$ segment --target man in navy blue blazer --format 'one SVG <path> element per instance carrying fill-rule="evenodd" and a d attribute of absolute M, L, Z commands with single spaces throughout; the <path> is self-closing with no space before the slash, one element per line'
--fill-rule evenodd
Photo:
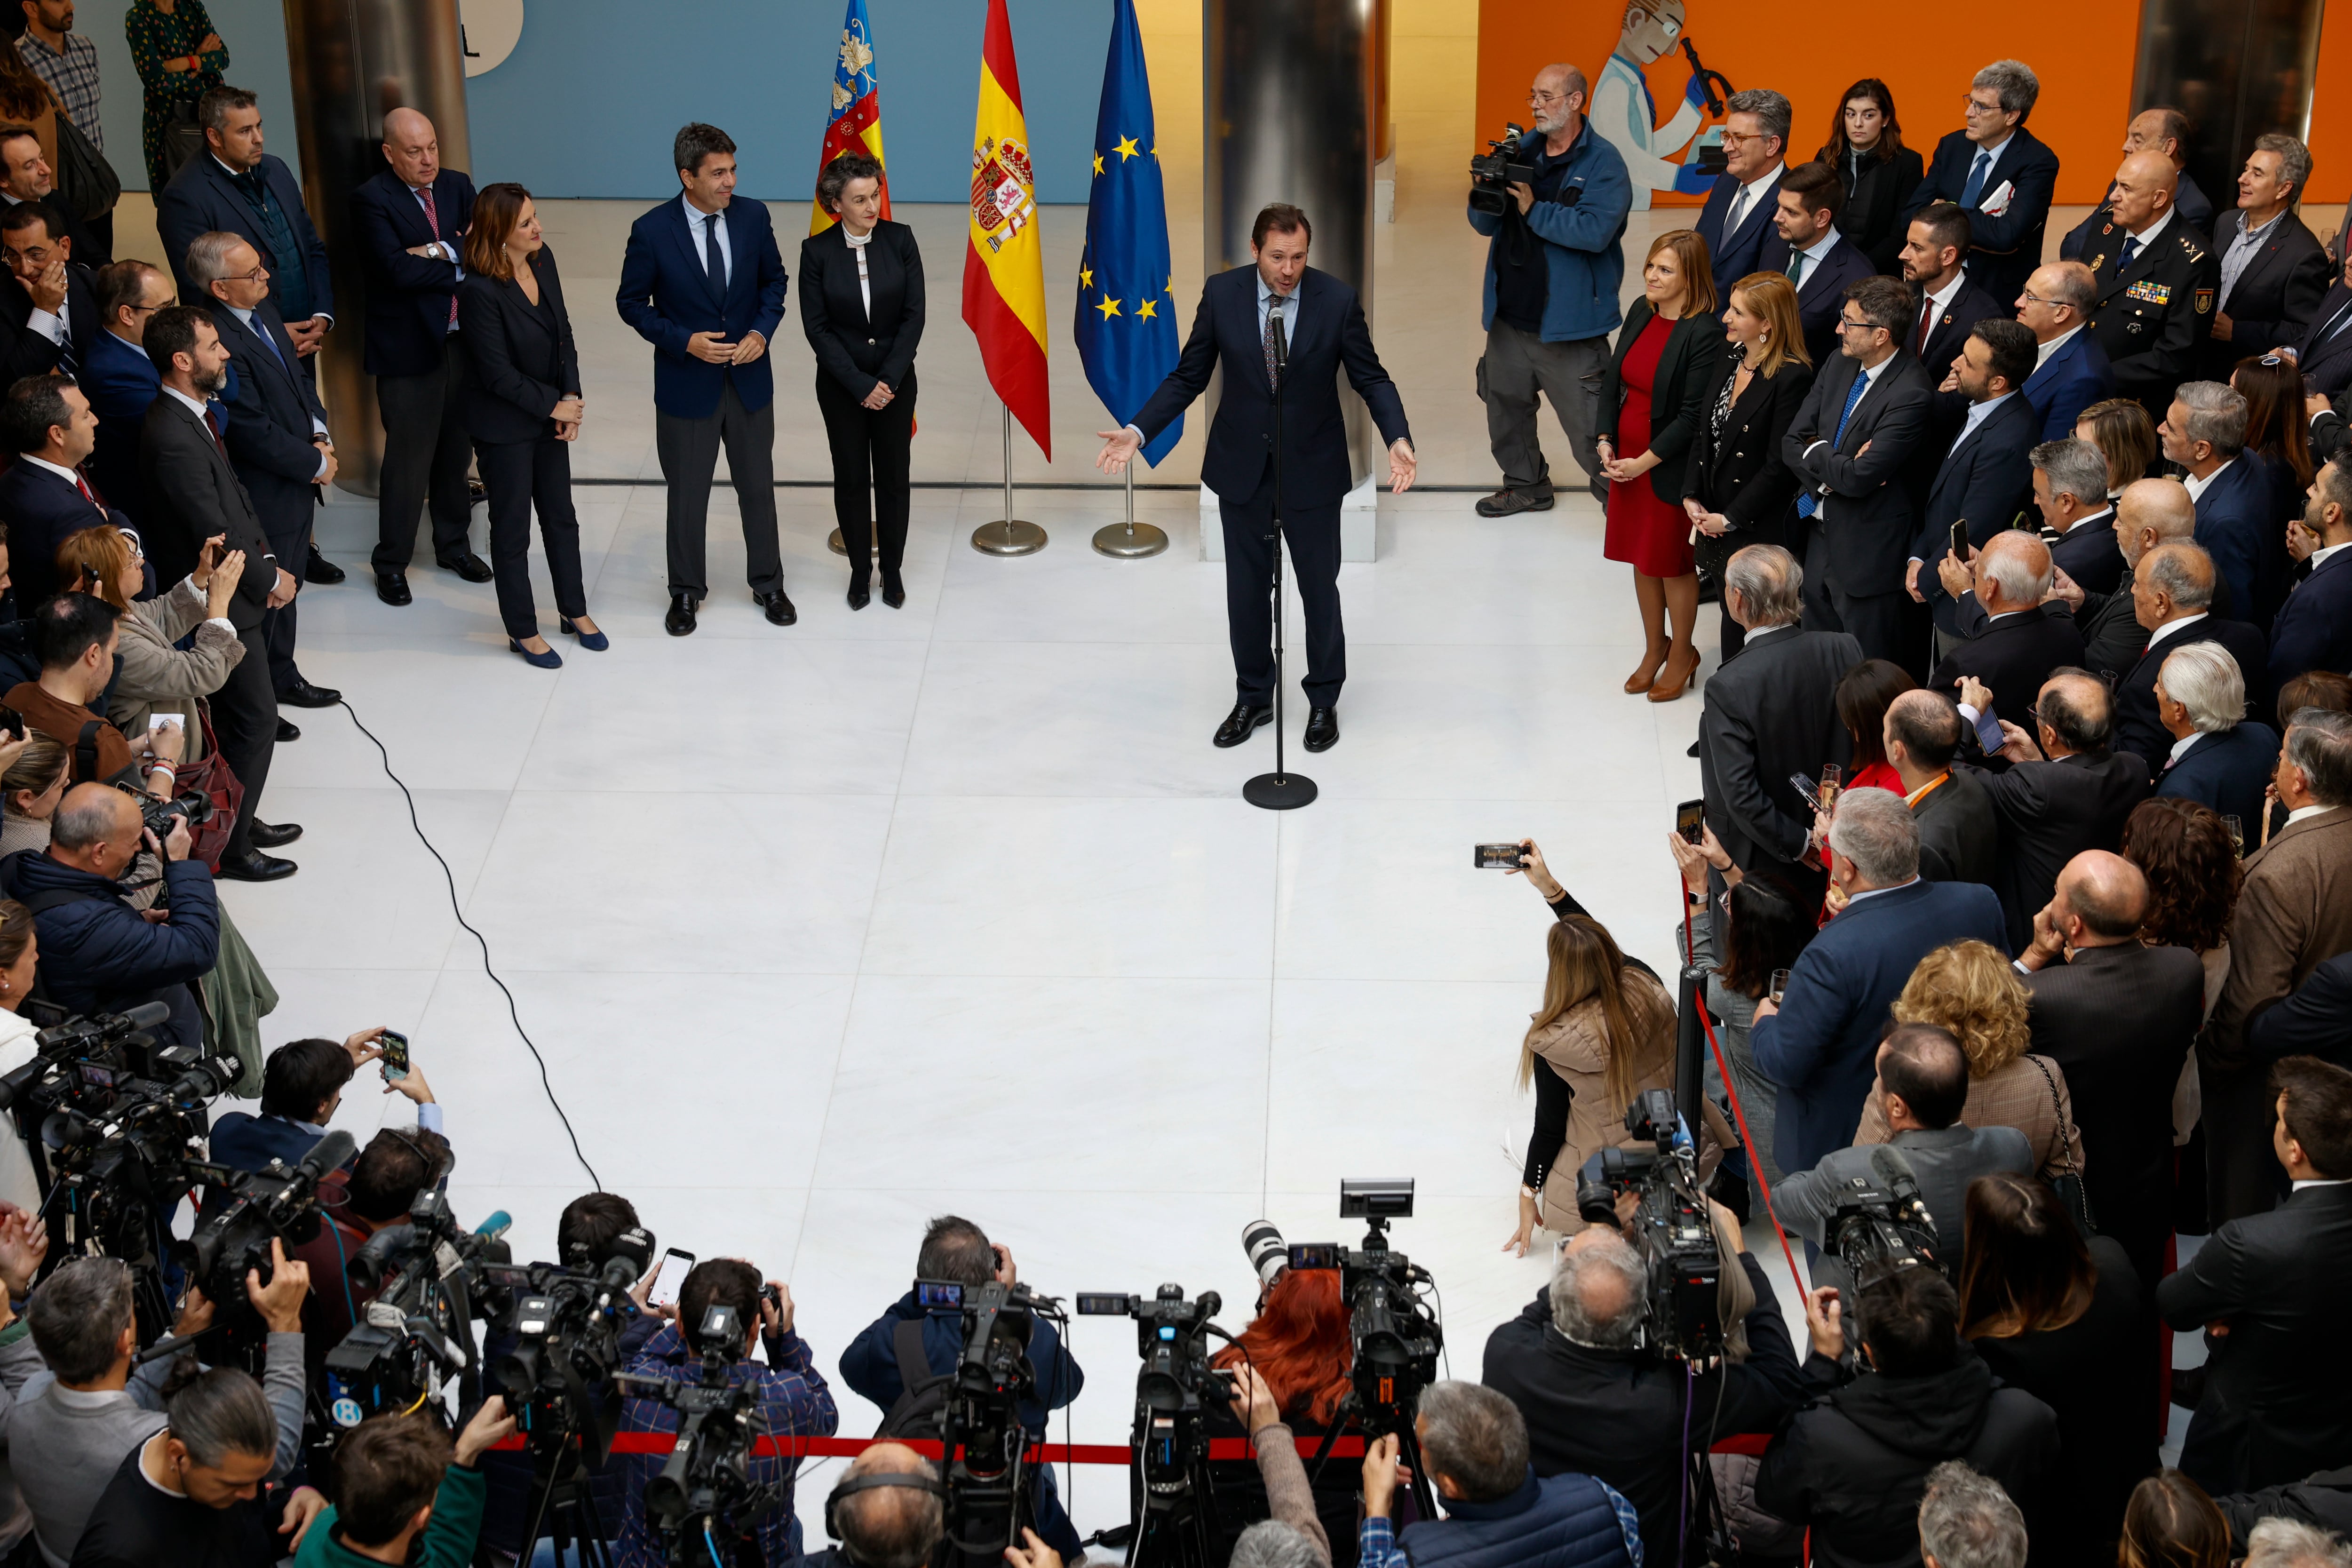
<path fill-rule="evenodd" d="M 183 300 L 205 308 L 213 297 L 192 280 L 184 262 L 190 247 L 204 233 L 225 232 L 241 236 L 264 258 L 270 274 L 268 300 L 285 324 L 306 374 L 315 380 L 315 365 L 310 363 L 333 324 L 334 300 L 327 250 L 304 206 L 300 187 L 284 161 L 265 152 L 262 117 L 254 93 L 224 85 L 208 90 L 197 103 L 197 117 L 206 137 L 206 152 L 189 160 L 155 200 L 155 224 Z"/>
<path fill-rule="evenodd" d="M 716 126 L 693 121 L 674 139 L 674 159 L 683 192 L 637 218 L 626 245 L 616 304 L 622 319 L 655 347 L 656 447 L 667 484 L 667 577 L 671 602 L 663 625 L 670 636 L 687 636 L 696 630 L 698 605 L 709 593 L 706 562 L 707 518 L 717 458 L 723 446 L 728 458 L 744 538 L 748 584 L 770 624 L 793 626 L 798 616 L 783 587 L 773 489 L 773 375 L 767 350 L 783 314 L 788 279 L 765 204 L 735 200 L 737 144 Z"/>
<path fill-rule="evenodd" d="M 366 275 L 364 368 L 374 379 L 384 438 L 379 495 L 379 536 L 371 556 L 380 600 L 396 606 L 414 602 L 406 579 L 421 511 L 430 503 L 435 562 L 471 583 L 489 581 L 491 570 L 470 548 L 467 469 L 471 453 L 463 408 L 468 368 L 456 306 L 456 287 L 463 275 L 461 245 L 476 195 L 467 174 L 441 167 L 436 130 L 428 117 L 402 107 L 383 118 L 382 150 L 388 166 L 360 185 L 351 197 L 352 227 Z"/>
<path fill-rule="evenodd" d="M 2042 422 L 2042 440 L 2057 441 L 2072 437 L 2082 410 L 2116 394 L 2112 365 L 2098 341 L 2084 329 L 2098 291 L 2095 275 L 2080 261 L 2057 261 L 2034 269 L 2015 302 L 2017 319 L 2033 332 L 2038 363 L 2021 389 Z"/>
<path fill-rule="evenodd" d="M 1831 879 L 1843 906 L 1792 964 L 1782 1001 L 1759 1003 L 1749 1045 L 1759 1068 L 1779 1087 L 1774 1158 L 1784 1171 L 1811 1170 L 1829 1152 L 1851 1145 L 1875 1075 L 1875 1051 L 1890 1008 L 1921 959 L 1937 948 L 1971 938 L 2010 951 L 2000 902 L 1990 889 L 1974 883 L 1923 881 L 1918 875 L 1918 827 L 1903 796 L 1888 791 L 1863 789 L 1840 793 L 1827 842 Z"/>
<path fill-rule="evenodd" d="M 2187 382 L 2177 387 L 2158 433 L 2165 458 L 2188 470 L 2184 483 L 2196 507 L 2195 542 L 2210 554 L 2227 591 L 2218 609 L 2231 619 L 2255 622 L 2268 535 L 2281 529 L 2284 508 L 2275 507 L 2267 473 L 2255 458 L 2242 456 L 2250 406 L 2242 395 L 2221 382 Z"/>
<path fill-rule="evenodd" d="M 1758 271 L 1786 271 L 1790 251 L 1774 224 L 1780 183 L 1785 172 L 1784 151 L 1793 115 L 1790 101 L 1777 90 L 1751 89 L 1730 95 L 1723 142 L 1727 171 L 1717 180 L 1694 226 L 1707 246 L 1717 300 L 1727 302 L 1731 288 L 1740 278 Z"/>
<path fill-rule="evenodd" d="M 383 1027 L 362 1030 L 341 1042 L 315 1037 L 293 1041 L 269 1053 L 264 1065 L 258 1114 L 228 1111 L 215 1119 L 209 1136 L 212 1158 L 234 1170 L 263 1170 L 274 1158 L 292 1168 L 322 1138 L 357 1068 L 382 1058 Z M 427 1089 L 417 1101 L 419 1128 L 441 1132 L 440 1109 Z"/>
<path fill-rule="evenodd" d="M 1353 484 L 1352 461 L 1336 379 L 1343 367 L 1388 447 L 1390 483 L 1400 494 L 1412 483 L 1416 464 L 1402 399 L 1375 352 L 1357 290 L 1307 265 L 1312 226 L 1297 206 L 1276 203 L 1259 212 L 1252 229 L 1253 267 L 1229 268 L 1208 279 L 1179 363 L 1124 430 L 1106 432 L 1097 467 L 1116 474 L 1205 390 L 1213 372 L 1223 366 L 1222 392 L 1202 458 L 1202 480 L 1219 499 L 1225 549 L 1229 634 L 1236 677 L 1237 703 L 1213 738 L 1218 747 L 1237 746 L 1272 717 L 1276 686 L 1270 586 L 1275 566 L 1276 503 L 1305 615 L 1308 668 L 1303 685 L 1310 708 L 1304 744 L 1311 751 L 1324 751 L 1337 741 L 1336 701 L 1347 672 L 1339 586 L 1340 504 Z"/>
<path fill-rule="evenodd" d="M 2268 670 L 2273 690 L 2296 676 L 2316 668 L 2352 674 L 2352 552 L 2344 548 L 2352 542 L 2352 466 L 2338 458 L 2325 463 L 2315 479 L 2306 504 L 2304 525 L 2321 539 L 2321 547 L 2309 557 L 2309 572 L 2288 594 L 2276 615 L 2271 631 Z"/>
<path fill-rule="evenodd" d="M 2178 647 L 2207 641 L 2222 647 L 2237 665 L 2245 691 L 2265 707 L 2271 695 L 2263 689 L 2265 644 L 2256 628 L 2210 612 L 2218 581 L 2211 557 L 2192 541 L 2171 541 L 2145 552 L 2135 568 L 2130 590 L 2135 617 L 2148 635 L 2147 647 L 2118 679 L 2113 692 L 2115 749 L 2139 756 L 2154 778 L 2174 742 L 2160 719 L 2157 688 L 2163 663 Z"/>
<path fill-rule="evenodd" d="M 2246 718 L 2246 681 L 2230 650 L 2216 642 L 2186 642 L 2165 655 L 2154 691 L 2160 723 L 2173 742 L 2157 777 L 2156 795 L 2197 800 L 2225 816 L 2236 816 L 2242 827 L 2260 822 L 2266 791 L 2280 752 L 2281 736 L 2266 724 Z"/>
<path fill-rule="evenodd" d="M 1906 219 L 1936 201 L 1950 201 L 1968 210 L 1972 226 L 1968 271 L 1996 300 L 2013 300 L 2042 258 L 2048 212 L 2060 166 L 2057 155 L 2024 127 L 2040 92 L 2037 77 L 2022 61 L 2001 59 L 1976 72 L 1968 97 L 1964 126 L 1938 142 L 1926 175 L 1904 209 Z"/>
<path fill-rule="evenodd" d="M 8 563 L 21 618 L 30 620 L 35 607 L 58 591 L 53 555 L 59 542 L 72 532 L 110 522 L 129 527 L 129 519 L 100 505 L 79 469 L 93 447 L 98 423 L 81 390 L 68 378 L 53 374 L 20 379 L 0 399 L 0 433 L 16 459 L 0 478 L 0 516 L 7 524 Z"/>
<path fill-rule="evenodd" d="M 1835 221 L 1844 199 L 1844 188 L 1835 169 L 1815 161 L 1794 167 L 1781 176 L 1774 218 L 1776 232 L 1790 252 L 1784 266 L 1797 289 L 1800 321 L 1809 355 L 1817 366 L 1838 350 L 1841 312 L 1848 285 L 1877 272 L 1868 257 L 1839 233 Z"/>
<path fill-rule="evenodd" d="M 2032 494 L 2031 450 L 2036 443 L 2038 421 L 2018 389 L 2030 373 L 2033 349 L 2030 331 L 2015 321 L 1989 317 L 1972 328 L 1951 371 L 1959 393 L 1969 401 L 1965 423 L 1937 467 L 1906 567 L 1906 586 L 1913 600 L 1928 605 L 1936 627 L 1948 645 L 1976 634 L 1958 624 L 1954 588 L 1944 583 L 1940 567 L 1949 555 L 1953 525 L 1964 522 L 1971 550 L 1981 549 L 2028 509 Z M 1965 563 L 1954 563 L 1954 570 L 1965 574 Z"/>
<path fill-rule="evenodd" d="M 145 324 L 154 312 L 173 303 L 173 286 L 169 276 L 151 263 L 129 258 L 100 268 L 92 283 L 100 327 L 92 336 L 77 378 L 99 419 L 96 447 L 85 468 L 108 504 L 121 507 L 137 521 L 142 511 L 138 464 L 142 424 L 162 384 L 157 370 L 143 346 Z M 226 400 L 237 395 L 233 361 L 221 397 L 208 403 L 215 422 L 225 430 L 229 416 Z"/>

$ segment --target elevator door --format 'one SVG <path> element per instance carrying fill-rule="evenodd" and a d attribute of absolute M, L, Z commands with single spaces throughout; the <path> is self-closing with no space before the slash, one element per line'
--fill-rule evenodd
<path fill-rule="evenodd" d="M 2323 8 L 2322 0 L 2143 0 L 2133 97 L 2134 110 L 2168 104 L 2188 114 L 2196 126 L 2188 170 L 2220 213 L 2235 205 L 2237 174 L 2257 135 L 2275 132 L 2306 137 Z"/>

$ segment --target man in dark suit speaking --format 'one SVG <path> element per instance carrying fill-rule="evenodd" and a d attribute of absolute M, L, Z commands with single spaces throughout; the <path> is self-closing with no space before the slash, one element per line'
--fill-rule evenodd
<path fill-rule="evenodd" d="M 1352 486 L 1351 461 L 1336 377 L 1342 366 L 1387 442 L 1391 489 L 1400 494 L 1414 481 L 1416 464 L 1402 400 L 1375 351 L 1356 289 L 1307 265 L 1312 227 L 1297 207 L 1276 203 L 1260 212 L 1252 229 L 1253 268 L 1232 268 L 1208 279 L 1179 363 L 1125 430 L 1107 432 L 1097 467 L 1114 475 L 1201 395 L 1222 361 L 1223 386 L 1202 461 L 1202 481 L 1219 497 L 1225 547 L 1230 638 L 1236 669 L 1237 704 L 1213 736 L 1218 747 L 1236 746 L 1272 717 L 1276 681 L 1269 585 L 1276 563 L 1272 524 L 1277 501 L 1306 617 L 1308 672 L 1303 685 L 1311 709 L 1304 742 L 1311 752 L 1325 750 L 1337 742 L 1336 702 L 1345 677 L 1345 647 L 1338 586 L 1340 502 Z"/>

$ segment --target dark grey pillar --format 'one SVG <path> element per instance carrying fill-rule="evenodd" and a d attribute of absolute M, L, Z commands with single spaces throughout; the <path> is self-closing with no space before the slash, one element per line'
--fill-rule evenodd
<path fill-rule="evenodd" d="M 2164 104 L 2188 113 L 2197 128 L 2187 167 L 2220 212 L 2235 205 L 2235 179 L 2257 135 L 2276 132 L 2306 138 L 2322 16 L 2322 0 L 2143 0 L 2133 97 L 2134 111 Z"/>

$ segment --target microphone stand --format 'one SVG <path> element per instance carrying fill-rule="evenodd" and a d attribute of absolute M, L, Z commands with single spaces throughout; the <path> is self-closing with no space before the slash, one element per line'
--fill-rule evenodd
<path fill-rule="evenodd" d="M 1244 800 L 1269 811 L 1295 809 L 1314 802 L 1319 791 L 1312 780 L 1286 771 L 1285 761 L 1284 701 L 1285 651 L 1283 580 L 1285 537 L 1282 494 L 1284 384 L 1286 381 L 1286 333 L 1278 310 L 1272 316 L 1276 378 L 1273 389 L 1274 434 L 1272 525 L 1273 562 L 1270 583 L 1275 658 L 1276 664 L 1275 712 L 1276 763 L 1274 772 L 1251 777 L 1244 786 Z"/>

